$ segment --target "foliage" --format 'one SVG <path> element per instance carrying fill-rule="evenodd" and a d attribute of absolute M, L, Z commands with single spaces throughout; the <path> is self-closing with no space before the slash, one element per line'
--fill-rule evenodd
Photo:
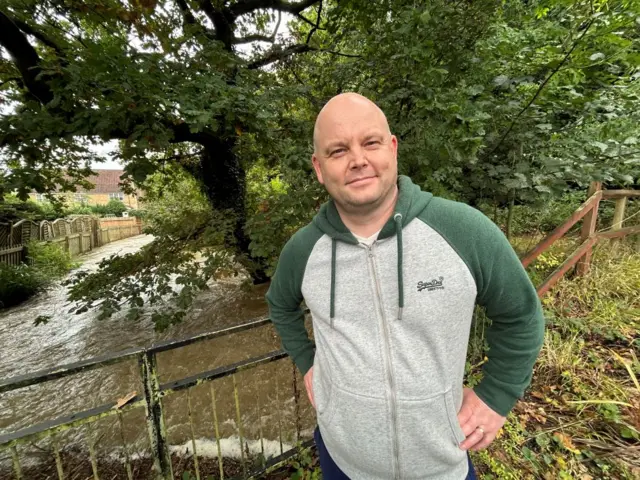
<path fill-rule="evenodd" d="M 18 199 L 15 194 L 5 195 L 0 204 L 0 222 L 6 223 L 10 222 L 14 223 L 23 219 L 35 221 L 48 220 L 53 220 L 63 215 L 52 204 L 35 202 L 29 199 L 25 201 Z"/>
<path fill-rule="evenodd" d="M 27 245 L 27 259 L 29 264 L 38 271 L 43 278 L 52 280 L 60 278 L 67 274 L 70 270 L 76 267 L 77 263 L 73 262 L 70 254 L 58 245 L 54 243 L 31 241 Z"/>
<path fill-rule="evenodd" d="M 77 302 L 73 310 L 79 313 L 95 307 L 99 308 L 99 319 L 106 319 L 124 309 L 129 320 L 137 320 L 147 312 L 158 330 L 162 330 L 183 319 L 192 301 L 199 292 L 208 288 L 208 282 L 224 276 L 237 275 L 240 270 L 228 248 L 229 242 L 233 241 L 234 215 L 228 211 L 212 211 L 195 180 L 178 167 L 172 167 L 163 172 L 158 172 L 150 176 L 145 183 L 144 209 L 141 213 L 146 223 L 146 233 L 154 235 L 156 239 L 137 252 L 120 256 L 114 255 L 102 261 L 95 272 L 80 271 L 69 280 L 69 300 Z"/>
<path fill-rule="evenodd" d="M 124 203 L 117 199 L 110 199 L 107 204 L 90 205 L 80 204 L 73 204 L 70 206 L 63 209 L 63 216 L 76 215 L 94 215 L 101 216 L 112 215 L 117 217 L 121 217 L 123 212 L 127 211 L 128 209 Z"/>
<path fill-rule="evenodd" d="M 255 182 L 260 188 L 250 189 L 252 196 L 252 202 L 257 208 L 247 220 L 246 230 L 251 240 L 250 249 L 253 257 L 260 260 L 269 276 L 273 274 L 281 251 L 285 244 L 295 231 L 310 222 L 322 203 L 326 200 L 326 192 L 312 176 L 300 172 L 289 172 L 281 177 L 275 177 L 267 184 Z"/>
<path fill-rule="evenodd" d="M 600 179 L 612 186 L 631 185 L 640 174 L 637 134 L 640 56 L 638 22 L 640 3 L 620 0 L 568 2 L 564 0 L 452 2 L 441 0 L 420 3 L 396 0 L 382 2 L 297 0 L 289 3 L 260 0 L 229 2 L 103 2 L 98 6 L 69 2 L 9 0 L 0 13 L 0 42 L 13 59 L 0 59 L 0 83 L 12 108 L 0 117 L 0 147 L 5 165 L 0 176 L 0 191 L 16 191 L 22 198 L 32 189 L 41 192 L 71 190 L 88 171 L 92 143 L 119 140 L 118 158 L 124 163 L 128 188 L 162 177 L 160 184 L 170 184 L 173 171 L 184 184 L 185 199 L 178 193 L 147 192 L 159 206 L 144 207 L 154 234 L 157 269 L 168 277 L 195 275 L 186 284 L 204 284 L 216 275 L 191 268 L 194 257 L 223 254 L 236 272 L 242 267 L 256 282 L 266 280 L 273 269 L 280 249 L 294 230 L 312 216 L 323 195 L 319 187 L 308 180 L 314 115 L 328 98 L 342 91 L 359 91 L 376 101 L 385 111 L 400 146 L 400 171 L 433 193 L 497 211 L 500 224 L 507 204 L 515 204 L 515 231 L 531 233 L 550 230 L 573 205 L 590 180 Z M 126 274 L 126 284 L 139 277 L 150 288 L 170 288 L 146 262 L 134 261 L 140 270 L 131 270 L 116 262 L 96 291 L 106 298 L 115 292 L 142 308 L 153 295 L 121 292 L 115 282 Z M 87 277 L 72 290 L 87 306 L 106 305 L 103 313 L 117 311 L 108 298 L 103 304 L 87 290 L 94 277 Z M 288 38 L 272 34 L 282 9 L 294 14 Z M 157 245 L 179 246 L 187 250 L 162 256 Z M 251 46 L 242 52 L 237 46 L 247 41 Z M 541 221 L 533 212 L 544 212 Z"/>
<path fill-rule="evenodd" d="M 52 282 L 65 276 L 76 265 L 71 259 L 70 255 L 56 244 L 32 241 L 27 246 L 27 262 L 14 267 L 0 262 L 0 307 L 4 308 L 19 304 L 49 286 Z"/>
<path fill-rule="evenodd" d="M 379 102 L 399 138 L 401 170 L 432 191 L 475 204 L 484 199 L 505 204 L 512 198 L 528 202 L 563 192 L 569 184 L 584 187 L 593 178 L 626 185 L 638 177 L 639 159 L 636 138 L 639 58 L 636 19 L 640 14 L 638 2 L 610 1 L 601 3 L 552 1 L 530 2 L 427 2 L 416 8 L 413 2 L 394 1 L 375 4 L 353 0 L 327 9 L 327 36 L 338 37 L 337 46 L 360 54 L 358 58 L 337 62 L 329 56 L 297 58 L 281 67 L 280 75 L 289 81 L 301 80 L 312 94 L 324 99 L 338 91 L 357 90 Z M 310 26 L 299 23 L 299 35 L 304 35 Z"/>
<path fill-rule="evenodd" d="M 198 182 L 181 168 L 173 167 L 151 175 L 144 184 L 145 194 L 142 200 L 144 204 L 142 212 L 148 227 L 147 232 L 158 237 L 166 237 L 184 239 L 193 238 L 208 225 L 213 221 L 213 214 L 211 207 Z"/>
<path fill-rule="evenodd" d="M 0 308 L 6 308 L 20 303 L 29 298 L 42 289 L 41 277 L 37 270 L 26 264 L 21 264 L 17 266 L 10 266 L 0 262 Z"/>

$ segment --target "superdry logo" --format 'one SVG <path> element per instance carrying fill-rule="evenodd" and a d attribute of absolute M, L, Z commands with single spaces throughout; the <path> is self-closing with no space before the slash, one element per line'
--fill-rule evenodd
<path fill-rule="evenodd" d="M 426 289 L 428 291 L 440 290 L 444 290 L 443 281 L 444 279 L 441 275 L 438 280 L 434 279 L 430 281 L 426 282 L 419 281 L 417 285 L 417 288 L 419 292 Z"/>

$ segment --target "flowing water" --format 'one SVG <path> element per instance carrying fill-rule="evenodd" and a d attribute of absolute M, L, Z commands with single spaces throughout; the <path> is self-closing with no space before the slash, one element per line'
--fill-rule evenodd
<path fill-rule="evenodd" d="M 71 306 L 66 299 L 66 287 L 59 285 L 14 308 L 0 310 L 0 378 L 4 379 L 133 347 L 147 346 L 162 340 L 178 338 L 237 325 L 265 315 L 267 310 L 264 300 L 266 285 L 242 290 L 238 278 L 216 282 L 198 297 L 188 318 L 180 324 L 162 333 L 157 333 L 148 319 L 129 321 L 125 319 L 126 310 L 107 320 L 98 320 L 96 312 L 90 311 L 77 315 L 67 313 Z M 267 453 L 279 453 L 281 432 L 285 443 L 296 442 L 296 404 L 293 392 L 293 367 L 288 358 L 236 374 L 241 411 L 240 424 L 237 418 L 231 377 L 214 381 L 220 437 L 226 439 L 227 453 L 233 456 L 239 453 L 236 439 L 241 427 L 244 437 L 256 440 L 262 435 L 266 438 Z M 0 433 L 12 432 L 34 424 L 117 400 L 132 392 L 142 393 L 137 361 L 133 359 L 125 362 L 0 395 Z M 161 383 L 174 380 L 279 349 L 279 341 L 271 325 L 158 354 L 158 368 Z M 191 432 L 187 414 L 187 398 L 189 394 L 194 413 L 195 437 L 203 440 L 199 451 L 212 450 L 205 442 L 214 439 L 213 412 L 209 383 L 165 397 L 163 402 L 170 445 L 179 445 L 189 441 Z M 85 427 L 74 428 L 61 435 L 61 443 L 84 442 L 87 436 L 100 439 L 98 446 L 105 451 L 120 445 L 121 439 L 115 416 Z M 102 259 L 114 254 L 123 255 L 137 250 L 150 241 L 153 237 L 142 235 L 109 244 L 81 257 L 82 269 L 95 270 Z M 124 438 L 136 450 L 148 450 L 143 407 L 124 415 Z M 314 424 L 313 411 L 302 390 L 299 404 L 302 438 L 309 437 Z M 33 326 L 34 318 L 46 314 L 52 318 L 46 325 Z M 298 388 L 303 390 L 301 378 L 297 375 Z"/>

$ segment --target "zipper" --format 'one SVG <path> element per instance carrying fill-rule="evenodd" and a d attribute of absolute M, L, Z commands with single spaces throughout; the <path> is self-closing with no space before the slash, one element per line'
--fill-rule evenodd
<path fill-rule="evenodd" d="M 385 355 L 385 366 L 387 381 L 388 395 L 390 400 L 393 460 L 392 465 L 395 480 L 400 480 L 399 465 L 399 456 L 397 426 L 397 410 L 394 383 L 391 366 L 391 356 L 389 335 L 385 323 L 385 318 L 384 311 L 382 307 L 382 298 L 380 285 L 378 277 L 373 246 L 378 242 L 374 242 L 372 246 L 366 246 L 367 251 L 367 255 L 375 284 L 376 294 L 374 297 L 374 302 L 379 313 L 379 317 L 383 339 Z"/>

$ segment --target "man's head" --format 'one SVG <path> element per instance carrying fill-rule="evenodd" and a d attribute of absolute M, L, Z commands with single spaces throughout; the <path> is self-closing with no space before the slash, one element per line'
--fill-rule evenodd
<path fill-rule="evenodd" d="M 314 151 L 312 162 L 319 181 L 323 184 L 338 206 L 350 213 L 367 213 L 373 211 L 396 192 L 397 170 L 397 139 L 391 133 L 384 113 L 372 102 L 363 96 L 353 93 L 345 93 L 332 98 L 323 108 L 317 117 L 314 130 Z"/>

